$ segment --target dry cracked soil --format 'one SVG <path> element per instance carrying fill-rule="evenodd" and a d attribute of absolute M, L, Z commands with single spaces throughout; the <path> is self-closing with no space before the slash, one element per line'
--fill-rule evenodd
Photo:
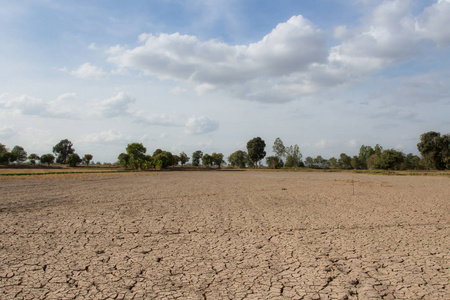
<path fill-rule="evenodd" d="M 186 172 L 149 172 L 125 174 L 92 174 L 15 177 L 0 178 L 0 299 L 38 299 L 450 299 L 450 178 L 435 176 L 374 176 L 351 173 L 232 171 Z"/>

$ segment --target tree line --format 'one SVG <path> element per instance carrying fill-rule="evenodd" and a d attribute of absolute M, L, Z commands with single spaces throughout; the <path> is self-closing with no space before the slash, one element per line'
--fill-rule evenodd
<path fill-rule="evenodd" d="M 247 151 L 238 150 L 227 157 L 229 167 L 245 168 L 261 166 L 261 162 L 264 158 L 268 168 L 300 168 L 304 167 L 319 169 L 353 169 L 416 170 L 420 169 L 441 170 L 450 169 L 450 134 L 441 135 L 437 132 L 431 131 L 420 135 L 420 141 L 417 145 L 421 157 L 411 153 L 407 154 L 394 149 L 384 149 L 378 144 L 373 147 L 364 145 L 361 146 L 358 155 L 350 156 L 342 152 L 338 158 L 333 157 L 326 159 L 319 155 L 314 158 L 309 156 L 302 160 L 303 156 L 298 145 L 285 146 L 280 138 L 276 138 L 272 147 L 274 155 L 266 157 L 266 142 L 259 137 L 254 138 L 247 142 Z M 74 167 L 81 163 L 89 165 L 94 156 L 86 153 L 82 158 L 76 153 L 72 143 L 65 138 L 53 147 L 53 152 L 39 156 L 34 153 L 27 156 L 27 152 L 21 146 L 15 146 L 10 152 L 5 145 L 0 144 L 0 164 L 23 163 L 28 160 L 29 164 L 33 165 L 38 162 L 49 165 L 54 163 L 65 164 Z M 186 165 L 191 159 L 184 151 L 177 155 L 161 149 L 156 149 L 152 155 L 147 154 L 147 150 L 142 143 L 129 143 L 126 148 L 124 153 L 119 154 L 117 163 L 126 168 L 143 170 L 150 169 L 162 169 L 178 165 Z M 209 154 L 198 150 L 193 152 L 191 166 L 220 167 L 226 164 L 223 153 L 215 153 Z"/>

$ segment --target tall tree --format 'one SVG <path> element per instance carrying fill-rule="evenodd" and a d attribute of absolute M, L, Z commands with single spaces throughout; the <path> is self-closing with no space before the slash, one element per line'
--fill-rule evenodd
<path fill-rule="evenodd" d="M 224 158 L 223 160 L 224 155 L 221 153 L 217 153 L 213 152 L 211 156 L 213 161 L 213 164 L 219 168 L 220 170 L 221 165 L 224 164 Z"/>
<path fill-rule="evenodd" d="M 441 137 L 440 133 L 432 131 L 425 133 L 420 136 L 420 143 L 417 144 L 418 149 L 422 156 L 423 161 L 428 169 L 435 169 L 442 170 L 450 167 L 450 135 L 448 134 Z"/>
<path fill-rule="evenodd" d="M 82 160 L 79 156 L 79 155 L 75 153 L 71 153 L 67 158 L 67 164 L 71 167 L 75 167 L 82 162 Z"/>
<path fill-rule="evenodd" d="M 213 159 L 211 155 L 205 153 L 202 157 L 202 159 L 201 157 L 202 163 L 203 165 L 208 167 L 212 165 L 213 163 Z"/>
<path fill-rule="evenodd" d="M 126 151 L 129 157 L 129 163 L 133 169 L 137 169 L 141 168 L 143 163 L 144 163 L 145 159 L 146 148 L 144 147 L 142 143 L 132 143 L 127 145 Z"/>
<path fill-rule="evenodd" d="M 198 166 L 200 165 L 200 161 L 203 155 L 203 152 L 199 150 L 197 151 L 195 151 L 192 155 L 192 165 L 194 166 Z"/>
<path fill-rule="evenodd" d="M 55 159 L 55 156 L 52 154 L 45 154 L 43 155 L 42 155 L 40 159 L 41 163 L 45 164 L 46 163 L 49 167 L 50 165 L 50 164 L 54 163 Z"/>
<path fill-rule="evenodd" d="M 285 166 L 288 167 L 302 167 L 303 165 L 302 159 L 302 155 L 300 151 L 299 147 L 297 144 L 293 146 L 286 147 L 285 151 L 286 155 L 286 161 Z"/>
<path fill-rule="evenodd" d="M 249 160 L 251 164 L 251 162 L 246 152 L 241 150 L 238 150 L 230 155 L 228 158 L 228 160 L 231 166 L 235 167 L 244 168 L 248 165 L 249 165 Z"/>
<path fill-rule="evenodd" d="M 8 150 L 5 145 L 4 145 L 0 143 L 0 153 L 8 152 Z"/>
<path fill-rule="evenodd" d="M 93 155 L 89 154 L 85 154 L 82 160 L 83 160 L 84 163 L 88 166 L 89 166 L 90 162 L 93 158 Z"/>
<path fill-rule="evenodd" d="M 180 162 L 182 166 L 186 164 L 189 160 L 190 159 L 185 152 L 183 152 L 179 154 L 179 156 Z"/>
<path fill-rule="evenodd" d="M 27 153 L 24 149 L 23 147 L 19 146 L 16 145 L 11 151 L 12 154 L 15 155 L 16 159 L 17 162 L 20 163 L 24 162 L 27 158 Z"/>
<path fill-rule="evenodd" d="M 68 155 L 72 154 L 76 151 L 73 147 L 73 143 L 67 139 L 63 139 L 65 140 L 62 140 L 57 144 L 53 147 L 53 152 L 56 156 L 57 154 L 56 162 L 62 164 L 66 164 L 66 162 Z"/>
<path fill-rule="evenodd" d="M 127 167 L 131 165 L 129 165 L 130 160 L 130 156 L 126 153 L 121 153 L 118 157 L 119 162 L 123 167 Z"/>
<path fill-rule="evenodd" d="M 253 163 L 255 168 L 256 168 L 259 161 L 263 159 L 266 155 L 265 148 L 266 145 L 264 141 L 260 137 L 256 137 L 249 141 L 248 140 L 247 146 L 248 154 Z"/>
<path fill-rule="evenodd" d="M 277 137 L 272 148 L 274 153 L 275 153 L 277 157 L 281 159 L 285 156 L 286 152 L 286 148 L 283 143 L 281 139 L 278 137 Z"/>

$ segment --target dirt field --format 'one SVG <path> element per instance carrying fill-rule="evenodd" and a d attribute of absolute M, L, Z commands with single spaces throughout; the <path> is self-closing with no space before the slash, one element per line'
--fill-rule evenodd
<path fill-rule="evenodd" d="M 0 298 L 51 299 L 174 299 L 421 299 L 450 299 L 450 178 L 435 176 L 374 176 L 349 173 L 313 173 L 246 171 L 165 172 L 118 174 L 92 174 L 0 177 Z"/>

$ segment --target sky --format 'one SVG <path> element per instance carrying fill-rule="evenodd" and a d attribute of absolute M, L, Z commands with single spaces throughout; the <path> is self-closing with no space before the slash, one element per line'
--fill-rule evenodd
<path fill-rule="evenodd" d="M 226 157 L 238 150 L 245 150 L 249 139 L 260 136 L 266 143 L 266 153 L 271 156 L 274 141 L 278 136 L 286 146 L 298 144 L 304 158 L 308 156 L 338 157 L 342 153 L 357 155 L 361 145 L 382 145 L 384 149 L 395 149 L 418 155 L 417 144 L 422 133 L 436 131 L 446 135 L 450 130 L 450 0 L 321 0 L 309 1 L 287 0 L 97 0 L 30 0 L 18 1 L 0 0 L 0 142 L 11 149 L 16 145 L 23 146 L 28 153 L 51 154 L 53 146 L 63 139 L 70 139 L 79 155 L 92 154 L 95 162 L 115 162 L 128 143 L 141 142 L 150 154 L 158 148 L 177 154 L 184 151 L 189 156 L 198 149 L 205 153 L 220 152 Z"/>

